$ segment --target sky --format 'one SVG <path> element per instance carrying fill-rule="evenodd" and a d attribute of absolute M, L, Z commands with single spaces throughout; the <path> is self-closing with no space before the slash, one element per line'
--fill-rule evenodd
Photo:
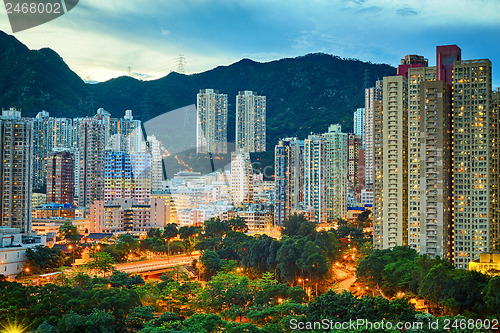
<path fill-rule="evenodd" d="M 435 65 L 435 45 L 457 44 L 462 50 L 462 60 L 489 58 L 493 63 L 493 87 L 500 87 L 500 49 L 500 0 L 309 0 L 305 1 L 283 0 L 80 0 L 79 4 L 68 13 L 48 23 L 13 34 L 31 49 L 49 47 L 59 53 L 70 67 L 84 79 L 102 81 L 130 73 L 135 77 L 147 80 L 161 77 L 178 70 L 179 58 L 183 54 L 186 74 L 200 72 L 248 58 L 258 61 L 268 61 L 320 52 L 377 63 L 384 63 L 397 66 L 405 54 L 419 54 L 429 58 L 429 65 Z M 5 9 L 0 9 L 0 30 L 12 34 Z"/>

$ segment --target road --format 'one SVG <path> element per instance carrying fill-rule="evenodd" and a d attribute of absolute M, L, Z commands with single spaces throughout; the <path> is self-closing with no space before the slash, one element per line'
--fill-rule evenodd
<path fill-rule="evenodd" d="M 337 282 L 335 283 L 333 287 L 337 292 L 341 292 L 345 290 L 349 291 L 349 287 L 356 281 L 355 268 L 351 266 L 347 265 L 343 265 L 339 267 L 337 266 L 333 266 L 333 271 L 335 278 Z"/>
<path fill-rule="evenodd" d="M 141 273 L 145 272 L 156 271 L 168 268 L 181 265 L 190 265 L 194 259 L 199 259 L 200 254 L 194 254 L 192 255 L 178 255 L 170 256 L 167 258 L 160 258 L 149 260 L 137 262 L 132 262 L 120 264 L 116 264 L 116 269 L 122 272 L 130 274 L 137 273 Z"/>

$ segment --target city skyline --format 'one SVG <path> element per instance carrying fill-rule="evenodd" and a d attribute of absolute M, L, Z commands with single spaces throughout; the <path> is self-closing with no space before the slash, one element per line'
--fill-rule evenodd
<path fill-rule="evenodd" d="M 428 1 L 406 1 L 395 3 L 391 1 L 315 1 L 311 4 L 271 2 L 229 2 L 223 1 L 151 3 L 110 1 L 105 4 L 93 0 L 79 3 L 71 12 L 49 23 L 15 34 L 18 39 L 33 49 L 50 47 L 60 54 L 81 78 L 101 81 L 128 74 L 143 79 L 158 78 L 178 69 L 179 54 L 185 55 L 185 73 L 201 72 L 222 65 L 228 65 L 246 57 L 262 62 L 320 52 L 377 63 L 385 63 L 398 66 L 401 54 L 427 54 L 431 63 L 435 62 L 433 50 L 434 45 L 458 44 L 466 51 L 463 58 L 474 59 L 489 58 L 494 63 L 498 62 L 499 47 L 490 36 L 500 33 L 500 2 L 484 0 L 476 5 L 463 1 L 445 1 L 438 4 Z M 0 30 L 11 33 L 6 13 L 0 11 Z M 500 74 L 493 73 L 493 87 L 500 86 Z"/>

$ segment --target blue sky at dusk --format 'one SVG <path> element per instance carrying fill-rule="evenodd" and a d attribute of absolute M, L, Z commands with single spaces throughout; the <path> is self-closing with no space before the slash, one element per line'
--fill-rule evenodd
<path fill-rule="evenodd" d="M 51 22 L 14 35 L 30 48 L 50 47 L 60 54 L 72 69 L 82 77 L 100 81 L 127 74 L 129 66 L 136 77 L 147 79 L 162 77 L 177 68 L 177 57 L 182 53 L 186 58 L 186 73 L 202 72 L 220 65 L 228 65 L 243 58 L 250 58 L 257 61 L 267 61 L 319 52 L 396 66 L 405 54 L 420 54 L 428 57 L 430 65 L 435 65 L 435 45 L 456 44 L 462 48 L 462 59 L 489 58 L 493 63 L 493 87 L 500 87 L 500 22 L 500 0 L 418 0 L 310 0 L 306 1 L 248 0 L 169 0 L 165 1 L 139 0 L 82 0 L 71 12 Z M 4 9 L 0 13 L 0 30 L 11 33 L 6 13 Z"/>

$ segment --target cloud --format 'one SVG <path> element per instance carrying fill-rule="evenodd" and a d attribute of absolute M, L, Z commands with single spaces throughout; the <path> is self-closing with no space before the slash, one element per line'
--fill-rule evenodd
<path fill-rule="evenodd" d="M 434 46 L 441 44 L 459 44 L 464 51 L 474 49 L 472 56 L 489 57 L 495 63 L 500 63 L 500 48 L 492 37 L 500 33 L 500 0 L 480 0 L 472 2 L 468 0 L 343 0 L 289 0 L 285 3 L 281 0 L 178 0 L 163 1 L 143 0 L 111 0 L 104 2 L 100 0 L 83 0 L 69 13 L 54 21 L 15 35 L 31 48 L 50 47 L 61 54 L 71 68 L 84 77 L 90 75 L 95 79 L 127 74 L 129 66 L 135 72 L 154 77 L 162 76 L 177 68 L 176 58 L 183 53 L 187 59 L 186 73 L 199 72 L 246 58 L 265 61 L 317 52 L 331 53 L 343 57 L 396 65 L 405 53 L 422 53 L 431 60 Z M 0 28 L 9 31 L 7 17 L 0 12 Z"/>
<path fill-rule="evenodd" d="M 418 12 L 417 11 L 410 7 L 402 7 L 404 8 L 397 9 L 396 13 L 399 15 L 404 16 L 414 16 L 418 14 Z"/>

